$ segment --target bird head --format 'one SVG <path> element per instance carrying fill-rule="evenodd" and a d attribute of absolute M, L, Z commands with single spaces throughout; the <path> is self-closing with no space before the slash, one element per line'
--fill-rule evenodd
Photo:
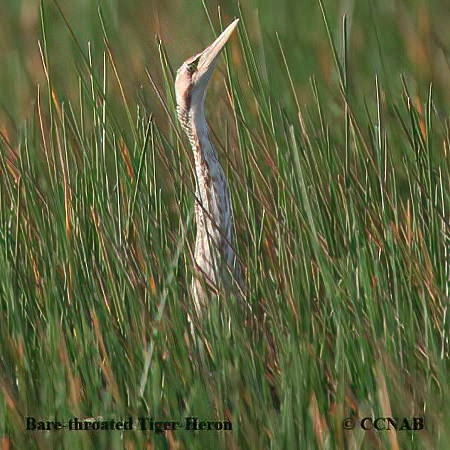
<path fill-rule="evenodd" d="M 226 43 L 237 25 L 239 19 L 235 19 L 221 34 L 213 43 L 200 53 L 186 60 L 178 70 L 175 82 L 176 99 L 178 107 L 187 112 L 193 105 L 202 103 L 210 80 L 220 54 Z"/>

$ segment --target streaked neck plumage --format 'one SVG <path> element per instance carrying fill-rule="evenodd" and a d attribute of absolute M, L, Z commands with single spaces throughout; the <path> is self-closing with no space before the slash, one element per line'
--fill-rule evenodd
<path fill-rule="evenodd" d="M 195 262 L 205 278 L 206 282 L 216 288 L 220 287 L 222 274 L 227 268 L 231 269 L 234 265 L 234 252 L 232 246 L 232 219 L 229 190 L 222 167 L 219 162 L 217 153 L 209 140 L 209 134 L 204 112 L 204 96 L 196 102 L 192 102 L 188 110 L 178 107 L 179 118 L 188 137 L 193 151 L 195 164 L 196 183 L 195 215 L 197 227 L 197 234 L 195 250 Z"/>

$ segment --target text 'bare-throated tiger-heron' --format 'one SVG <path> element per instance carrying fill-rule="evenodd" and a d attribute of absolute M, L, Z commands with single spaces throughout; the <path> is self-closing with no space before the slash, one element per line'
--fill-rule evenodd
<path fill-rule="evenodd" d="M 194 277 L 193 284 L 194 303 L 197 315 L 201 316 L 203 308 L 207 308 L 208 293 L 219 292 L 239 297 L 243 287 L 233 242 L 233 223 L 230 196 L 226 178 L 216 152 L 209 138 L 208 128 L 205 116 L 205 95 L 213 72 L 221 52 L 240 20 L 236 18 L 209 47 L 184 62 L 177 72 L 175 84 L 178 117 L 188 137 L 194 153 L 196 190 L 195 201 L 195 216 L 197 231 L 194 256 L 197 273 Z"/>

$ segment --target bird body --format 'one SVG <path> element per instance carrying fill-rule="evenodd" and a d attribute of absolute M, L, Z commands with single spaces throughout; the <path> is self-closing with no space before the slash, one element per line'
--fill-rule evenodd
<path fill-rule="evenodd" d="M 210 141 L 204 104 L 207 87 L 221 51 L 237 24 L 236 18 L 211 45 L 202 52 L 190 58 L 178 69 L 175 84 L 178 117 L 189 140 L 194 154 L 196 187 L 195 214 L 197 232 L 194 255 L 195 263 L 198 272 L 193 281 L 193 293 L 195 307 L 199 316 L 206 304 L 210 291 L 231 293 L 237 296 L 241 282 L 238 264 L 232 241 L 233 225 L 230 196 L 227 181 L 216 151 Z"/>

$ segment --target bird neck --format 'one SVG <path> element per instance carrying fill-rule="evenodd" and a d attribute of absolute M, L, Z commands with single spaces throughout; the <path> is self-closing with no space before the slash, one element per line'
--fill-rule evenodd
<path fill-rule="evenodd" d="M 187 110 L 178 110 L 179 118 L 184 130 L 188 136 L 194 153 L 196 180 L 196 195 L 198 205 L 195 210 L 197 223 L 202 225 L 197 228 L 205 230 L 207 235 L 216 235 L 216 239 L 220 241 L 220 236 L 224 237 L 226 241 L 231 240 L 231 205 L 228 188 L 223 170 L 221 166 L 216 152 L 209 139 L 209 133 L 204 111 L 204 101 L 191 102 L 191 107 Z"/>
<path fill-rule="evenodd" d="M 209 139 L 209 133 L 204 111 L 204 104 L 202 100 L 198 103 L 192 102 L 189 108 L 185 109 L 178 105 L 178 116 L 184 130 L 188 136 L 193 150 L 195 163 L 196 185 L 195 215 L 197 227 L 197 233 L 194 258 L 198 267 L 211 285 L 217 287 L 223 283 L 228 284 L 229 272 L 233 273 L 238 283 L 242 287 L 242 281 L 234 250 L 232 244 L 232 228 L 233 224 L 231 208 L 231 202 L 227 182 L 216 152 Z M 222 270 L 224 264 L 229 268 Z"/>
<path fill-rule="evenodd" d="M 179 118 L 184 130 L 188 137 L 194 154 L 196 176 L 198 185 L 196 190 L 201 189 L 202 185 L 206 188 L 206 184 L 210 184 L 217 176 L 222 177 L 223 171 L 218 160 L 218 155 L 209 139 L 209 131 L 205 116 L 204 100 L 202 98 L 197 101 L 192 102 L 190 108 L 186 110 L 179 108 L 178 113 Z M 207 189 L 211 189 L 210 185 Z"/>

